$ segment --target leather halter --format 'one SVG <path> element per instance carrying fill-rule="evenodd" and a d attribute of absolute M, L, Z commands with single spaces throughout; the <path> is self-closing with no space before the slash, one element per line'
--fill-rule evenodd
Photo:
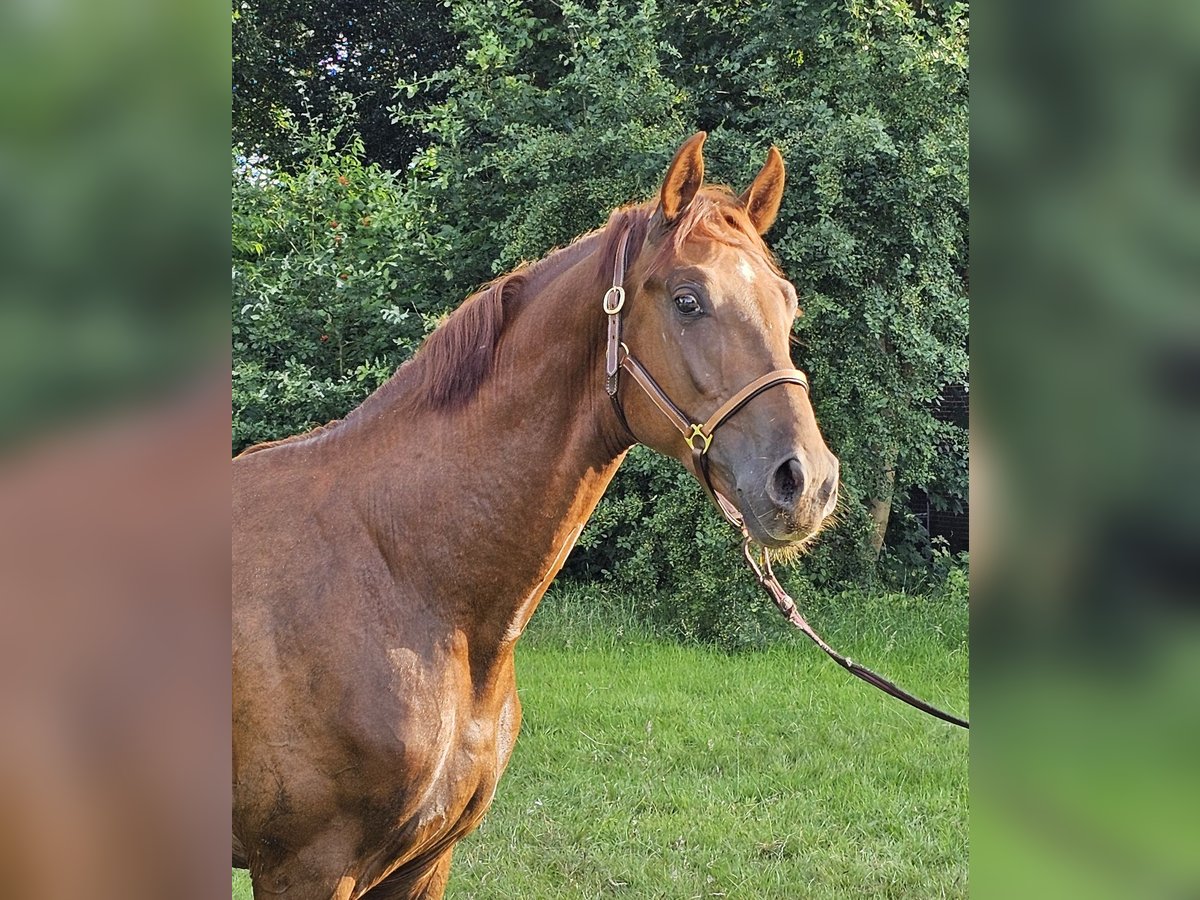
<path fill-rule="evenodd" d="M 625 301 L 624 280 L 630 231 L 626 228 L 617 244 L 613 284 L 605 294 L 603 306 L 608 319 L 606 355 L 606 390 L 624 427 L 632 435 L 618 397 L 619 373 L 624 368 L 663 415 L 680 433 L 691 452 L 694 470 L 708 496 L 730 523 L 739 530 L 744 529 L 743 518 L 734 506 L 712 486 L 708 465 L 708 453 L 717 429 L 761 393 L 777 385 L 796 384 L 809 391 L 809 384 L 805 373 L 797 369 L 778 369 L 767 373 L 745 386 L 724 403 L 702 423 L 693 423 L 670 398 L 621 340 L 621 312 Z"/>
<path fill-rule="evenodd" d="M 702 423 L 693 423 L 667 395 L 621 340 L 621 313 L 626 299 L 624 281 L 630 232 L 627 227 L 618 241 L 612 285 L 604 296 L 603 309 L 607 316 L 607 336 L 605 366 L 605 387 L 621 424 L 635 440 L 618 397 L 619 375 L 622 368 L 628 373 L 663 415 L 682 435 L 692 454 L 693 467 L 705 492 L 727 521 L 741 532 L 743 556 L 758 582 L 768 593 L 783 615 L 844 669 L 886 693 L 935 717 L 967 729 L 969 722 L 939 709 L 907 692 L 882 676 L 837 652 L 816 633 L 800 612 L 795 602 L 780 584 L 772 569 L 768 548 L 760 547 L 760 559 L 755 559 L 752 539 L 743 518 L 733 504 L 713 488 L 709 474 L 707 456 L 717 429 L 758 395 L 777 385 L 796 384 L 809 391 L 807 376 L 799 369 L 778 369 L 761 376 L 737 392 Z"/>

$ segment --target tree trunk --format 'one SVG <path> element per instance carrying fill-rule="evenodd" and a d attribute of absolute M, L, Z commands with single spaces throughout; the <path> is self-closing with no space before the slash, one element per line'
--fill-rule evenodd
<path fill-rule="evenodd" d="M 871 563 L 877 562 L 882 548 L 890 516 L 894 494 L 895 476 L 895 469 L 898 456 L 898 447 L 893 446 L 886 449 L 883 454 L 884 468 L 882 475 L 882 485 L 878 495 L 869 499 L 869 511 L 875 527 L 871 537 Z"/>

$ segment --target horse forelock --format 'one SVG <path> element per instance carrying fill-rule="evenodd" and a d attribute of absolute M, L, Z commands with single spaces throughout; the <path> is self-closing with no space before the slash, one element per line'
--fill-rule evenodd
<path fill-rule="evenodd" d="M 750 253 L 762 256 L 777 274 L 782 274 L 776 259 L 752 223 L 742 202 L 729 188 L 722 186 L 707 186 L 701 190 L 672 230 L 672 243 L 675 253 L 680 252 L 685 242 L 694 239 L 712 241 L 740 248 Z"/>
<path fill-rule="evenodd" d="M 656 221 L 657 200 L 615 210 L 605 227 L 605 240 L 600 257 L 601 273 L 611 280 L 617 247 L 621 235 L 627 228 L 630 232 L 630 245 L 636 249 L 630 259 L 630 265 L 637 259 L 645 238 L 657 227 L 664 229 L 663 237 L 656 241 L 652 254 L 645 262 L 647 273 L 656 273 L 668 266 L 671 260 L 682 252 L 684 244 L 691 240 L 711 241 L 738 248 L 763 258 L 777 275 L 784 275 L 777 260 L 754 227 L 739 198 L 729 188 L 718 185 L 706 185 L 698 193 L 677 221 L 669 225 Z"/>

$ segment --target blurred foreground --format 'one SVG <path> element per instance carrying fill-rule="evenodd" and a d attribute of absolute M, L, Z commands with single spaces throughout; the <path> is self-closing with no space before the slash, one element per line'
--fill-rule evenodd
<path fill-rule="evenodd" d="M 1200 234 L 1200 120 L 1196 110 L 1200 7 L 1185 2 L 1021 4 L 978 14 L 972 125 L 973 186 L 972 631 L 973 645 L 972 894 L 982 897 L 1179 897 L 1200 895 L 1200 822 L 1195 815 L 1200 751 L 1200 610 L 1197 605 L 1200 564 Z"/>
<path fill-rule="evenodd" d="M 24 898 L 220 897 L 228 858 L 229 657 L 228 448 L 229 427 L 227 130 L 228 126 L 228 10 L 196 4 L 19 0 L 0 6 L 0 456 L 0 712 L 0 894 Z"/>

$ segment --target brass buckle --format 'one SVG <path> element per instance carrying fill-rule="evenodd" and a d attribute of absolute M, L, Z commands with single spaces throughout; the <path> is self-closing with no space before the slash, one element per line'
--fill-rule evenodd
<path fill-rule="evenodd" d="M 625 292 L 622 286 L 613 285 L 606 293 L 604 297 L 603 304 L 604 311 L 609 315 L 615 315 L 620 312 L 625 301 Z M 611 304 L 610 303 L 610 298 L 614 298 Z"/>
<path fill-rule="evenodd" d="M 698 450 L 702 456 L 707 453 L 714 437 L 710 434 L 705 434 L 701 425 L 694 424 L 690 426 L 692 431 L 685 435 L 685 441 L 689 447 L 694 451 Z M 703 442 L 703 447 L 699 448 L 695 445 L 694 441 L 697 437 L 701 438 Z"/>

